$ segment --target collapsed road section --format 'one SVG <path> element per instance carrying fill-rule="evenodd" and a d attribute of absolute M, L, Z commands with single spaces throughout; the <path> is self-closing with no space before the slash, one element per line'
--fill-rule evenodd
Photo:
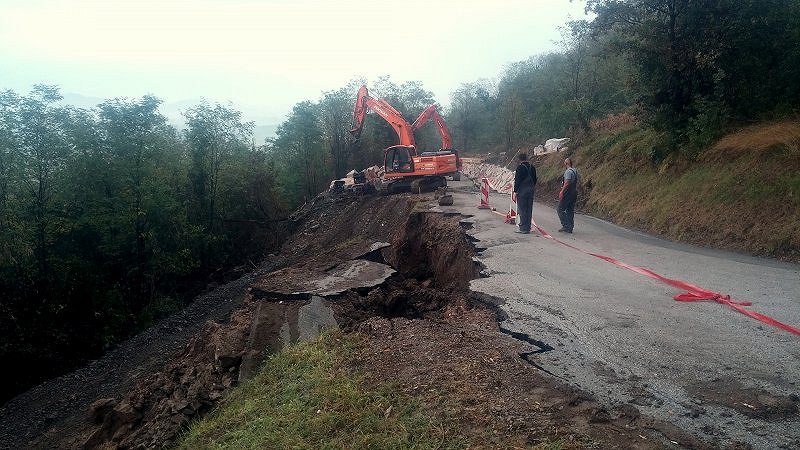
<path fill-rule="evenodd" d="M 440 315 L 447 308 L 458 304 L 465 305 L 467 283 L 475 274 L 469 243 L 453 217 L 412 210 L 420 203 L 409 196 L 387 198 L 330 198 L 322 196 L 294 217 L 299 227 L 282 250 L 294 263 L 258 278 L 249 288 L 243 307 L 235 312 L 225 325 L 209 323 L 164 370 L 141 381 L 120 400 L 99 398 L 91 407 L 90 416 L 98 425 L 82 445 L 87 448 L 115 445 L 125 448 L 138 446 L 153 447 L 170 443 L 183 426 L 212 407 L 226 389 L 252 376 L 266 356 L 291 343 L 315 338 L 325 328 L 338 325 L 352 330 L 371 316 L 417 318 Z"/>
<path fill-rule="evenodd" d="M 92 392 L 109 392 L 108 385 L 119 379 L 132 380 L 127 385 L 119 382 L 120 390 L 62 410 L 64 416 L 38 422 L 5 410 L 4 419 L 44 425 L 28 428 L 28 435 L 3 435 L 9 447 L 88 448 L 160 447 L 171 444 L 185 424 L 211 410 L 231 387 L 252 376 L 265 357 L 291 343 L 315 338 L 323 328 L 335 326 L 362 335 L 367 343 L 358 360 L 358 369 L 374 382 L 392 382 L 434 406 L 445 398 L 454 404 L 462 430 L 483 445 L 529 445 L 566 436 L 612 448 L 622 441 L 636 442 L 636 448 L 656 448 L 665 441 L 692 443 L 692 437 L 641 416 L 634 408 L 608 410 L 587 395 L 542 374 L 522 358 L 530 345 L 500 333 L 495 299 L 469 292 L 469 281 L 481 275 L 474 258 L 474 246 L 464 229 L 471 223 L 455 211 L 437 207 L 432 196 L 399 195 L 383 197 L 320 196 L 292 216 L 294 231 L 274 259 L 281 262 L 241 284 L 243 299 L 228 317 L 206 322 L 197 333 L 170 349 L 171 357 L 159 367 L 110 370 L 101 378 L 91 378 L 78 398 L 89 398 Z M 54 383 L 46 394 L 35 396 L 38 410 L 48 411 L 48 400 L 70 397 Z M 131 346 L 126 350 L 145 360 L 150 348 Z M 654 433 L 655 441 L 639 441 Z"/>

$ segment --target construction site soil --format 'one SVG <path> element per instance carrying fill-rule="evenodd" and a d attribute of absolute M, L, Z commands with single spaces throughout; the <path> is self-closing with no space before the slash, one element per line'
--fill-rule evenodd
<path fill-rule="evenodd" d="M 451 410 L 440 412 L 454 418 L 468 440 L 479 448 L 523 448 L 557 440 L 565 448 L 662 448 L 667 445 L 702 449 L 705 445 L 678 429 L 639 414 L 632 404 L 612 409 L 540 370 L 521 352 L 523 341 L 500 330 L 497 300 L 476 295 L 468 290 L 469 281 L 480 275 L 473 245 L 465 231 L 469 226 L 462 216 L 437 210 L 434 195 L 403 194 L 386 197 L 320 196 L 296 212 L 290 219 L 291 234 L 278 255 L 270 255 L 256 270 L 197 298 L 191 306 L 83 368 L 43 384 L 7 402 L 0 411 L 0 447 L 5 448 L 151 448 L 171 445 L 186 424 L 211 410 L 228 389 L 252 375 L 265 356 L 294 341 L 312 338 L 323 328 L 334 324 L 364 340 L 363 351 L 350 363 L 375 383 L 392 383 L 433 407 L 446 403 Z"/>

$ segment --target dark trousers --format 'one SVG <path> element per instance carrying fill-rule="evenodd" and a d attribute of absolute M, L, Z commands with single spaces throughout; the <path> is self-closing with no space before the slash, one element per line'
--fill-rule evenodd
<path fill-rule="evenodd" d="M 576 201 L 577 193 L 571 194 L 566 193 L 559 202 L 557 208 L 558 215 L 563 228 L 568 231 L 572 232 L 574 225 L 574 210 Z"/>
<path fill-rule="evenodd" d="M 531 229 L 532 211 L 533 207 L 534 191 L 532 188 L 531 190 L 525 190 L 517 192 L 517 202 L 519 226 L 519 230 L 529 232 Z"/>

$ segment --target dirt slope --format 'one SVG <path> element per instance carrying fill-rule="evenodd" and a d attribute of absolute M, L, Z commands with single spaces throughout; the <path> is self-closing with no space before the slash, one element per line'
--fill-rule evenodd
<path fill-rule="evenodd" d="M 529 446 L 544 441 L 565 441 L 569 447 L 658 448 L 671 441 L 690 447 L 703 447 L 687 435 L 639 415 L 634 408 L 609 411 L 587 395 L 563 385 L 525 362 L 519 342 L 499 332 L 495 308 L 489 299 L 472 297 L 467 288 L 469 279 L 477 275 L 472 248 L 458 215 L 429 211 L 433 198 L 398 194 L 390 197 L 344 198 L 320 197 L 293 215 L 295 233 L 286 241 L 281 253 L 263 264 L 259 269 L 200 298 L 186 310 L 133 339 L 89 366 L 41 385 L 11 400 L 0 412 L 0 442 L 3 448 L 108 448 L 157 447 L 169 444 L 184 425 L 208 410 L 264 357 L 302 334 L 298 329 L 304 307 L 330 308 L 340 326 L 367 339 L 367 351 L 351 364 L 371 375 L 375 383 L 392 382 L 436 405 L 443 404 L 442 414 L 454 417 L 472 442 L 485 447 Z M 390 266 L 396 273 L 376 285 L 362 283 L 323 298 L 302 289 L 355 261 L 367 261 Z"/>

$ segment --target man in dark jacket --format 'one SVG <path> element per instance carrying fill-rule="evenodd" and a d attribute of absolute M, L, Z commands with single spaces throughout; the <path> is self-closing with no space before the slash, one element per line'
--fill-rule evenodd
<path fill-rule="evenodd" d="M 528 161 L 525 153 L 518 154 L 519 164 L 515 172 L 514 191 L 517 195 L 517 200 L 519 227 L 517 233 L 530 234 L 531 227 L 532 213 L 535 185 L 537 181 L 536 170 Z"/>

